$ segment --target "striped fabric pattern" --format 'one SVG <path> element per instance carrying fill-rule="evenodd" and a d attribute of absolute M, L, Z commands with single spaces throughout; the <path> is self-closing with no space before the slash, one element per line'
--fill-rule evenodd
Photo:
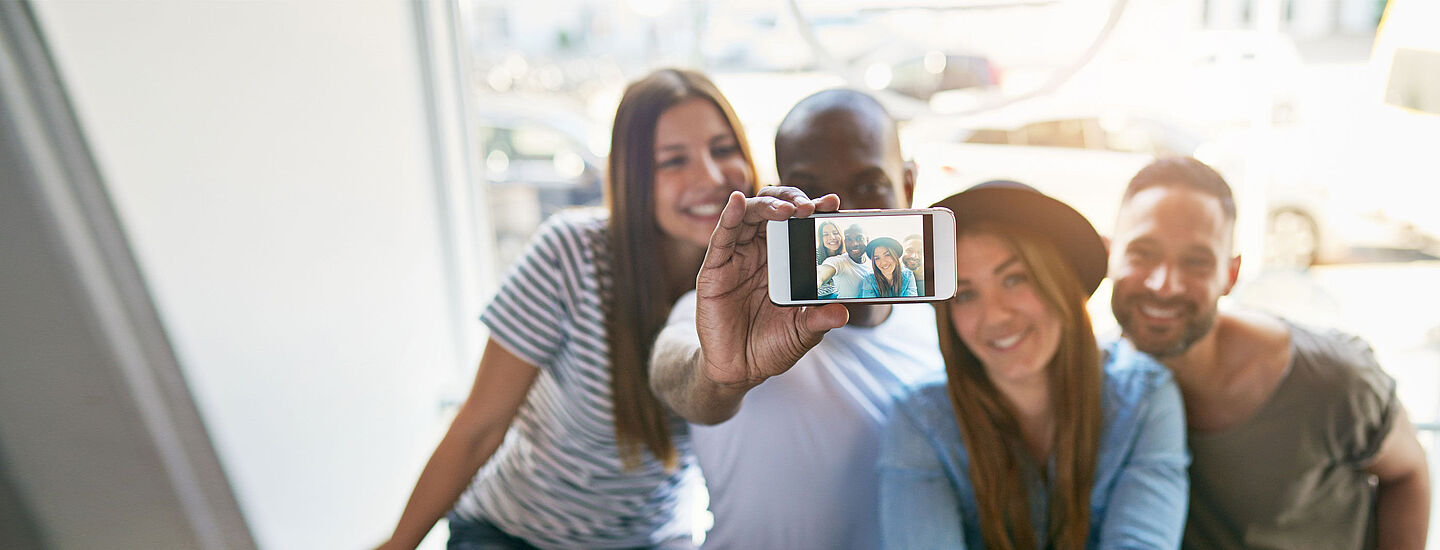
<path fill-rule="evenodd" d="M 541 370 L 503 443 L 458 502 L 455 510 L 463 518 L 480 518 L 540 548 L 620 548 L 643 547 L 690 534 L 690 517 L 681 510 L 682 499 L 690 498 L 701 484 L 683 421 L 673 418 L 674 440 L 682 456 L 681 467 L 671 474 L 646 451 L 643 466 L 626 473 L 620 461 L 615 437 L 605 316 L 611 279 L 607 211 L 590 209 L 561 212 L 544 223 L 517 264 L 510 269 L 495 299 L 481 316 L 495 341 Z"/>

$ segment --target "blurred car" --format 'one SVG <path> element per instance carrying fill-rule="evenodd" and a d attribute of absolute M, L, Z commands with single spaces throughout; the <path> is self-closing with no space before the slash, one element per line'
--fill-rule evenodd
<path fill-rule="evenodd" d="M 938 93 L 946 91 L 993 87 L 1000 84 L 1000 74 L 998 69 L 987 57 L 976 55 L 948 53 L 937 50 L 924 52 L 912 52 L 907 56 L 894 60 L 871 59 L 859 63 L 865 66 L 863 78 L 867 86 L 875 90 L 885 89 L 919 100 L 928 101 Z"/>
<path fill-rule="evenodd" d="M 536 97 L 512 94 L 484 98 L 478 102 L 477 125 L 488 200 L 496 234 L 500 265 L 508 265 L 520 252 L 543 220 L 565 207 L 600 205 L 603 199 L 604 149 L 608 149 L 600 129 L 576 111 Z"/>
<path fill-rule="evenodd" d="M 1230 148 L 1203 139 L 1161 118 L 1123 111 L 1087 111 L 1083 109 L 1034 107 L 1025 104 L 956 121 L 917 121 L 904 128 L 905 150 L 912 154 L 919 171 L 915 204 L 927 204 L 986 180 L 1007 179 L 1023 182 L 1075 207 L 1105 235 L 1111 232 L 1124 189 L 1133 175 L 1157 156 L 1179 155 L 1194 156 L 1212 165 L 1230 180 L 1243 206 L 1244 166 Z M 1275 183 L 1266 186 L 1265 265 L 1275 267 L 1306 267 L 1316 262 L 1343 258 L 1349 245 L 1344 236 L 1330 231 L 1328 194 L 1319 189 L 1299 183 Z"/>

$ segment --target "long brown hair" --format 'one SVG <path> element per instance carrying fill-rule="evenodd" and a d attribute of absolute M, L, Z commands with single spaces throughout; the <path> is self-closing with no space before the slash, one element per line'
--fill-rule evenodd
<path fill-rule="evenodd" d="M 834 228 L 837 234 L 841 233 L 837 224 L 832 221 L 822 221 L 819 225 L 817 243 L 817 266 L 830 257 L 839 255 L 845 253 L 845 249 L 843 239 L 843 234 L 839 250 L 832 254 L 824 244 L 824 231 L 827 226 Z"/>
<path fill-rule="evenodd" d="M 1101 400 L 1102 376 L 1099 351 L 1085 304 L 1088 296 L 1074 271 L 1049 239 L 1021 227 L 983 223 L 957 230 L 959 236 L 983 233 L 994 235 L 1009 243 L 1028 270 L 1040 295 L 1061 318 L 1061 341 L 1046 370 L 1056 424 L 1051 447 L 1056 462 L 1047 526 L 1031 526 L 1028 494 L 1022 480 L 1019 457 L 1029 453 L 1012 406 L 993 384 L 980 361 L 958 336 L 951 320 L 949 302 L 935 303 L 940 344 L 948 375 L 948 390 L 970 459 L 969 478 L 973 484 L 985 547 L 1000 550 L 1029 550 L 1037 547 L 1037 529 L 1044 529 L 1051 547 L 1063 550 L 1083 550 L 1089 531 L 1091 494 L 1102 420 Z M 1043 472 L 1047 457 L 1032 457 Z"/>
<path fill-rule="evenodd" d="M 607 312 L 607 328 L 612 373 L 611 384 L 617 442 L 621 458 L 627 469 L 640 465 L 642 443 L 668 470 L 677 467 L 678 457 L 670 437 L 668 412 L 651 390 L 648 375 L 649 351 L 677 296 L 663 295 L 669 287 L 660 253 L 662 235 L 655 219 L 655 132 L 658 119 L 665 110 L 690 98 L 703 98 L 715 105 L 727 122 L 753 175 L 753 162 L 746 137 L 732 107 L 709 79 L 697 72 L 678 69 L 660 69 L 627 86 L 614 120 L 605 193 L 610 215 L 612 285 Z M 698 265 L 686 275 L 692 289 Z"/>
<path fill-rule="evenodd" d="M 901 295 L 903 291 L 903 265 L 901 261 L 903 250 L 889 244 L 895 242 L 893 238 L 881 237 L 889 241 L 883 241 L 879 239 L 872 241 L 874 250 L 877 251 L 881 248 L 887 249 L 896 264 L 890 276 L 885 275 L 878 265 L 874 265 L 874 254 L 871 255 L 873 274 L 876 280 L 877 293 L 878 297 L 896 297 Z"/>

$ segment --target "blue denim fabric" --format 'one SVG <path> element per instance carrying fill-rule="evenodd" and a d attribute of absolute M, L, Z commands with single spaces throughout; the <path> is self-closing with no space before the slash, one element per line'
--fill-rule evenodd
<path fill-rule="evenodd" d="M 1162 549 L 1179 547 L 1188 505 L 1188 451 L 1183 407 L 1179 391 L 1167 369 L 1145 355 L 1112 348 L 1106 354 L 1102 407 L 1104 418 L 1091 503 L 1090 531 L 1087 549 Z M 983 549 L 975 492 L 970 482 L 968 457 L 942 373 L 911 385 L 898 400 L 882 443 L 879 462 L 882 537 L 884 549 Z M 1031 509 L 1043 513 L 1048 496 L 1043 487 L 1031 487 Z"/>
<path fill-rule="evenodd" d="M 900 285 L 901 290 L 898 296 L 911 297 L 919 295 L 912 271 L 902 266 L 900 268 L 902 273 Z M 878 287 L 878 282 L 874 273 L 864 275 L 860 285 L 860 298 L 869 298 L 880 297 Z"/>
<path fill-rule="evenodd" d="M 447 550 L 540 550 L 522 539 L 509 535 L 483 519 L 468 519 L 460 517 L 456 512 L 452 511 L 447 514 L 450 536 L 447 545 Z M 691 539 L 685 538 L 670 541 L 651 547 L 645 550 L 695 550 L 696 547 Z"/>
<path fill-rule="evenodd" d="M 452 510 L 447 516 L 450 534 L 446 550 L 539 550 L 520 538 L 509 535 L 483 519 L 468 519 L 462 518 Z"/>

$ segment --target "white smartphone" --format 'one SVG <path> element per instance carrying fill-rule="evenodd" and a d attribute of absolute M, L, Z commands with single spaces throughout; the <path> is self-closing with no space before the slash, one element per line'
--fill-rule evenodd
<path fill-rule="evenodd" d="M 768 222 L 766 229 L 769 293 L 770 300 L 778 305 L 810 305 L 830 303 L 894 303 L 939 301 L 949 299 L 955 293 L 955 220 L 952 212 L 944 208 L 861 210 L 818 213 L 808 217 Z"/>

